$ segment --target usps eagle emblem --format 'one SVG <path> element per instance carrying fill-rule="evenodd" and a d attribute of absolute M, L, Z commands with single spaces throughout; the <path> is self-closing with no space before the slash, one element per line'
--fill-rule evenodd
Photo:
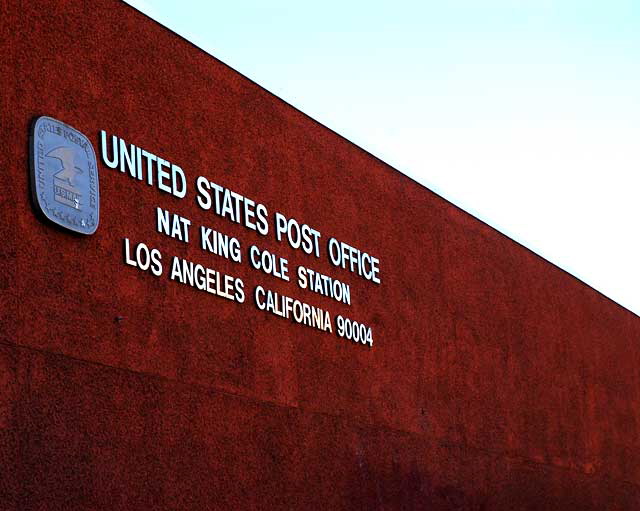
<path fill-rule="evenodd" d="M 87 137 L 77 130 L 62 122 L 49 117 L 42 116 L 33 123 L 31 138 L 31 176 L 33 200 L 36 206 L 45 217 L 64 228 L 83 234 L 92 234 L 96 231 L 99 220 L 99 185 L 97 163 L 93 146 Z"/>

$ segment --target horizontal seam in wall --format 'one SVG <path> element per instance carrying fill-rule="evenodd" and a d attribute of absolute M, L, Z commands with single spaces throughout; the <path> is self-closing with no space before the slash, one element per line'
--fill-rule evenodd
<path fill-rule="evenodd" d="M 410 436 L 418 439 L 425 438 L 425 434 L 364 421 L 359 421 L 354 417 L 345 416 L 321 411 L 309 410 L 304 408 L 271 401 L 263 400 L 250 396 L 230 392 L 214 387 L 210 387 L 202 384 L 185 382 L 157 374 L 120 367 L 75 357 L 65 354 L 50 351 L 1 340 L 0 345 L 16 349 L 73 361 L 89 366 L 102 367 L 109 370 L 122 372 L 139 377 L 143 377 L 186 387 L 191 387 L 202 392 L 218 394 L 241 400 L 262 406 L 292 410 L 337 419 L 354 426 Z M 519 454 L 506 451 L 483 448 L 468 444 L 432 440 L 432 443 L 443 449 L 458 450 L 472 450 L 487 456 L 514 460 L 531 465 L 544 467 L 551 470 L 564 471 L 577 474 L 589 478 L 610 480 L 617 483 L 626 484 L 640 491 L 640 485 L 629 480 L 613 478 L 607 474 L 586 473 L 572 468 L 555 465 L 535 460 Z"/>

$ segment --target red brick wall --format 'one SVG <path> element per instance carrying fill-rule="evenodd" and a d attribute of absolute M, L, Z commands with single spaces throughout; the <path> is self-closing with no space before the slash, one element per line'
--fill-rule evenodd
<path fill-rule="evenodd" d="M 0 239 L 0 509 L 242 509 L 631 510 L 640 508 L 640 322 L 637 317 L 317 123 L 127 5 L 113 0 L 25 2 L 10 0 L 1 4 Z M 28 139 L 30 122 L 41 114 L 63 120 L 88 135 L 99 155 L 99 130 L 104 129 L 183 167 L 188 179 L 188 195 L 182 201 L 99 164 L 102 208 L 99 230 L 89 238 L 70 234 L 38 219 L 29 200 Z M 195 179 L 199 174 L 229 188 L 321 230 L 324 243 L 331 235 L 380 257 L 382 284 L 376 285 L 276 241 L 202 210 L 195 201 Z M 166 274 L 158 279 L 123 263 L 123 237 L 160 249 L 167 264 L 174 254 L 244 279 L 247 301 L 241 305 L 171 282 Z M 258 284 L 372 325 L 375 346 L 370 349 L 256 310 L 252 295 Z M 305 264 L 351 285 L 351 307 L 296 287 L 296 266 Z M 239 238 L 243 245 L 242 265 L 201 251 L 195 229 L 202 223 Z M 293 282 L 286 283 L 248 267 L 246 249 L 254 243 L 288 259 Z M 186 245 L 155 231 L 155 206 L 189 217 L 193 223 L 192 242 Z"/>

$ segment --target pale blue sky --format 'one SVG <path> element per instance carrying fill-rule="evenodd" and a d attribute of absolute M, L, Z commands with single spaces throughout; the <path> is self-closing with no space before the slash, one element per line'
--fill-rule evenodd
<path fill-rule="evenodd" d="M 132 4 L 288 102 L 640 315 L 640 14 L 640 0 L 563 0 L 411 1 L 293 2 L 130 0 Z"/>

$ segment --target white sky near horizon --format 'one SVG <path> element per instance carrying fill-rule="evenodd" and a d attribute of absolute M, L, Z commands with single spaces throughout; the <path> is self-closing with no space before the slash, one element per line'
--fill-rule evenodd
<path fill-rule="evenodd" d="M 289 103 L 457 205 L 577 277 L 625 307 L 640 315 L 640 239 L 638 225 L 640 210 L 640 0 L 547 0 L 351 1 L 327 0 L 321 3 L 289 1 L 128 0 L 133 5 Z"/>

